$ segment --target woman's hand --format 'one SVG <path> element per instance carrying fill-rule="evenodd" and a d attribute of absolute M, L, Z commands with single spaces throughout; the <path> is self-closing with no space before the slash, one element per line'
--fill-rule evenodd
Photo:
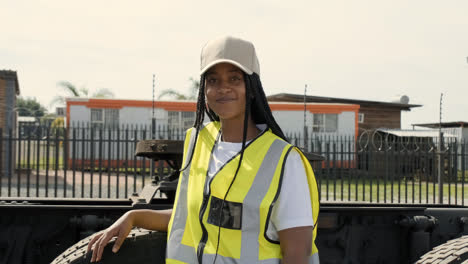
<path fill-rule="evenodd" d="M 100 261 L 105 247 L 108 243 L 113 237 L 117 237 L 117 238 L 112 249 L 113 252 L 116 253 L 130 232 L 133 227 L 133 219 L 131 211 L 129 211 L 122 216 L 112 225 L 106 229 L 102 232 L 95 235 L 88 244 L 87 251 L 88 252 L 92 249 L 92 255 L 91 262 Z"/>

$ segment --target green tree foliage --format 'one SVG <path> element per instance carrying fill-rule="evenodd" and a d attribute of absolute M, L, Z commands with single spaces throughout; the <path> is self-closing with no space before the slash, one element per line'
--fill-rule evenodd
<path fill-rule="evenodd" d="M 16 107 L 19 116 L 33 116 L 37 118 L 39 118 L 45 115 L 47 111 L 45 107 L 40 104 L 36 99 L 37 98 L 27 98 L 19 97 L 17 98 Z"/>
<path fill-rule="evenodd" d="M 88 89 L 84 87 L 79 88 L 70 82 L 66 81 L 61 81 L 56 84 L 60 87 L 65 91 L 66 95 L 58 95 L 51 101 L 50 105 L 59 105 L 64 106 L 66 103 L 66 97 L 77 97 L 106 98 L 113 98 L 114 94 L 111 90 L 104 88 L 99 89 L 94 92 L 91 97 Z"/>
<path fill-rule="evenodd" d="M 158 97 L 158 99 L 160 99 L 166 96 L 172 97 L 173 98 L 177 100 L 196 100 L 197 96 L 197 92 L 200 85 L 199 81 L 191 77 L 190 79 L 189 77 L 189 82 L 191 83 L 188 95 L 179 92 L 173 89 L 166 89 L 162 91 L 161 92 Z"/>

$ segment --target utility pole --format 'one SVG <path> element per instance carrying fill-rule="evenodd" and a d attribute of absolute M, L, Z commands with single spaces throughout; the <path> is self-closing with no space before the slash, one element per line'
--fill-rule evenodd
<path fill-rule="evenodd" d="M 152 87 L 152 105 L 151 132 L 151 139 L 154 140 L 155 140 L 155 131 L 156 122 L 155 115 L 155 74 L 153 74 Z M 153 159 L 150 164 L 150 177 L 154 183 L 155 181 L 156 183 L 156 179 L 154 176 L 154 166 L 155 161 Z"/>
<path fill-rule="evenodd" d="M 304 118 L 303 122 L 304 136 L 304 150 L 306 150 L 307 152 L 308 140 L 308 136 L 306 122 L 306 104 L 307 84 L 305 84 L 304 95 Z"/>

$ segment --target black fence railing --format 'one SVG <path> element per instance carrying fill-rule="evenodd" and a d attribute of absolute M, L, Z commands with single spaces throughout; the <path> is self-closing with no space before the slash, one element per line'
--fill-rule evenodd
<path fill-rule="evenodd" d="M 152 132 L 150 126 L 126 126 L 118 128 L 101 128 L 82 124 L 68 128 L 61 128 L 26 126 L 19 128 L 15 134 L 10 131 L 0 131 L 0 197 L 39 197 L 126 198 L 139 191 L 147 184 L 151 182 L 151 160 L 133 156 L 138 141 L 153 138 L 183 140 L 186 131 L 160 126 Z M 353 201 L 379 203 L 439 203 L 464 205 L 468 200 L 466 193 L 468 191 L 466 166 L 468 162 L 467 145 L 452 139 L 446 139 L 439 144 L 439 138 L 403 138 L 373 135 L 356 138 L 352 136 L 313 136 L 305 139 L 297 135 L 287 135 L 291 142 L 306 151 L 317 153 L 324 156 L 326 160 L 313 163 L 322 201 Z M 172 170 L 165 161 L 153 163 L 154 175 L 158 177 L 165 175 Z"/>

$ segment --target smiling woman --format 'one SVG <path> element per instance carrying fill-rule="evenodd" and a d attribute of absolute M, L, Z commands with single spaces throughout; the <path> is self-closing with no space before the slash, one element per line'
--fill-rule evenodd
<path fill-rule="evenodd" d="M 137 227 L 168 232 L 166 263 L 228 263 L 319 264 L 318 251 L 314 243 L 317 232 L 316 226 L 319 208 L 318 189 L 312 168 L 301 150 L 289 143 L 272 115 L 259 77 L 260 69 L 254 46 L 250 42 L 232 37 L 221 37 L 208 42 L 202 50 L 201 61 L 200 84 L 195 122 L 192 128 L 187 131 L 184 147 L 184 160 L 179 179 L 177 193 L 173 209 L 164 211 L 138 210 L 129 211 L 111 226 L 91 239 L 87 251 L 93 250 L 91 261 L 100 261 L 106 245 L 113 237 L 117 237 L 112 251 L 117 252 L 132 228 Z M 212 122 L 203 123 L 206 113 Z"/>

